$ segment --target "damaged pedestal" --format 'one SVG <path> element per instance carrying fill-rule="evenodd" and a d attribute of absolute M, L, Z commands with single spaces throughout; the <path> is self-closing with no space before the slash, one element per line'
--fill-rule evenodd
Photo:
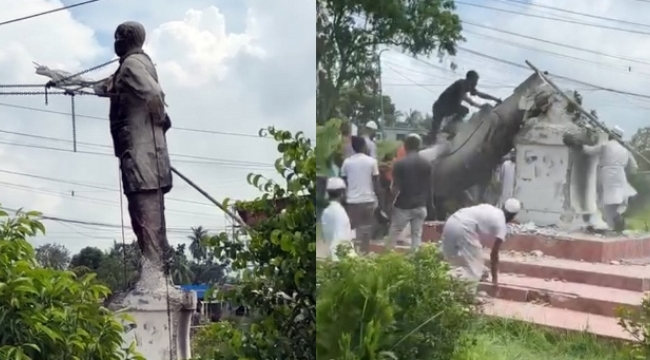
<path fill-rule="evenodd" d="M 124 323 L 128 330 L 124 337 L 124 344 L 127 346 L 136 341 L 136 350 L 148 360 L 183 360 L 191 358 L 190 347 L 190 327 L 192 314 L 196 311 L 197 297 L 195 291 L 184 291 L 167 281 L 160 267 L 146 261 L 143 265 L 141 278 L 133 289 L 120 295 L 111 302 L 109 308 L 115 312 L 128 314 L 136 323 Z"/>
<path fill-rule="evenodd" d="M 563 143 L 563 136 L 568 133 L 579 133 L 583 132 L 564 112 L 548 111 L 537 118 L 531 120 L 521 131 L 515 140 L 516 158 L 516 175 L 514 196 L 522 202 L 522 210 L 518 215 L 518 220 L 522 223 L 531 222 L 539 226 L 555 226 L 567 230 L 576 230 L 589 225 L 599 229 L 605 226 L 597 206 L 597 158 L 588 156 L 579 151 L 572 150 Z"/>

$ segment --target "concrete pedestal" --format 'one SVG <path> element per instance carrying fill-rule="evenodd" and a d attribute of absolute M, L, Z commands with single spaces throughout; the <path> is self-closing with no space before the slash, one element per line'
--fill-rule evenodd
<path fill-rule="evenodd" d="M 136 341 L 136 350 L 148 360 L 183 360 L 191 358 L 190 343 L 190 327 L 192 314 L 196 311 L 197 297 L 194 291 L 186 292 L 166 281 L 165 277 L 159 266 L 146 262 L 143 266 L 142 275 L 135 288 L 113 300 L 109 307 L 115 312 L 128 314 L 135 323 L 124 323 L 128 331 L 124 337 L 125 347 Z"/>
<path fill-rule="evenodd" d="M 586 155 L 580 151 L 572 150 L 563 143 L 563 136 L 568 133 L 579 133 L 583 132 L 566 114 L 550 111 L 531 121 L 521 131 L 515 140 L 516 158 L 516 175 L 514 196 L 520 200 L 523 208 L 517 218 L 520 223 L 531 222 L 538 226 L 556 226 L 564 230 L 573 231 L 589 226 L 601 229 L 605 226 L 597 206 L 597 157 Z"/>

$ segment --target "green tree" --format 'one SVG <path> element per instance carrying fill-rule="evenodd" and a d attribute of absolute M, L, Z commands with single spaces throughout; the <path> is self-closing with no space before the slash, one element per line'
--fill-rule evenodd
<path fill-rule="evenodd" d="M 35 251 L 36 259 L 41 266 L 57 270 L 63 270 L 67 268 L 71 259 L 69 250 L 64 245 L 48 243 L 37 247 Z"/>
<path fill-rule="evenodd" d="M 44 231 L 43 225 L 34 218 L 41 215 L 35 212 L 17 213 L 15 218 L 9 218 L 6 212 L 0 211 L 0 296 L 0 358 L 22 360 L 58 360 L 81 359 L 103 360 L 144 359 L 134 354 L 132 349 L 121 349 L 124 329 L 119 320 L 115 315 L 102 306 L 102 301 L 109 295 L 110 290 L 96 281 L 93 274 L 78 278 L 73 272 L 41 267 L 37 262 L 34 249 L 27 240 Z"/>
<path fill-rule="evenodd" d="M 185 244 L 178 244 L 174 250 L 172 256 L 170 267 L 170 275 L 174 283 L 178 285 L 192 283 L 194 276 L 190 268 L 190 264 L 185 253 Z"/>
<path fill-rule="evenodd" d="M 410 1 L 394 0 L 378 1 L 356 0 L 317 0 L 316 47 L 317 73 L 317 121 L 320 125 L 332 117 L 336 117 L 341 91 L 348 84 L 363 84 L 367 94 L 377 94 L 377 48 L 390 45 L 411 55 L 428 55 L 435 51 L 441 56 L 445 54 L 455 54 L 457 42 L 462 40 L 460 19 L 454 12 L 455 7 L 453 0 L 426 0 Z"/>
<path fill-rule="evenodd" d="M 405 121 L 408 125 L 409 127 L 416 128 L 420 127 L 421 123 L 424 122 L 424 117 L 420 111 L 416 110 L 410 109 L 406 117 L 405 116 Z"/>
<path fill-rule="evenodd" d="M 362 125 L 369 121 L 378 121 L 382 117 L 381 109 L 383 105 L 384 118 L 382 124 L 386 126 L 393 126 L 400 115 L 391 99 L 389 95 L 383 95 L 383 104 L 378 95 L 368 92 L 367 87 L 357 84 L 353 86 L 346 85 L 341 90 L 339 105 L 339 114 L 358 125 Z"/>
<path fill-rule="evenodd" d="M 208 255 L 207 250 L 203 243 L 208 236 L 208 231 L 201 226 L 195 228 L 191 228 L 192 234 L 188 238 L 191 242 L 189 246 L 190 253 L 194 259 L 200 262 L 206 259 Z"/>
<path fill-rule="evenodd" d="M 97 279 L 109 287 L 114 292 L 125 291 L 139 279 L 142 263 L 142 254 L 137 244 L 134 240 L 131 244 L 122 244 L 115 241 L 113 245 L 108 251 L 104 252 L 100 265 L 95 271 L 97 275 Z"/>
<path fill-rule="evenodd" d="M 241 326 L 228 322 L 219 323 L 205 329 L 198 337 L 209 334 L 219 346 L 199 349 L 202 359 L 227 360 L 246 359 L 273 360 L 277 359 L 296 360 L 306 360 L 315 359 L 316 232 L 314 203 L 316 168 L 314 151 L 310 140 L 301 133 L 293 135 L 289 132 L 269 128 L 267 133 L 278 142 L 278 149 L 282 156 L 276 162 L 276 168 L 286 182 L 282 184 L 263 179 L 261 175 L 249 175 L 249 181 L 262 192 L 262 196 L 252 201 L 236 204 L 238 208 L 255 215 L 256 221 L 247 232 L 246 237 L 229 238 L 225 233 L 211 237 L 211 246 L 221 250 L 223 255 L 233 260 L 232 269 L 244 272 L 241 280 L 233 291 L 219 294 L 232 304 L 241 304 L 250 309 L 254 318 L 252 326 Z"/>
<path fill-rule="evenodd" d="M 650 158 L 650 127 L 645 127 L 637 130 L 637 131 L 632 137 L 629 143 L 630 146 L 645 157 Z M 650 165 L 644 160 L 637 156 L 637 161 L 639 165 L 639 170 L 646 171 L 650 170 Z"/>
<path fill-rule="evenodd" d="M 73 269 L 78 268 L 85 268 L 91 271 L 96 271 L 100 267 L 105 255 L 101 250 L 95 247 L 85 247 L 78 253 L 73 256 L 70 263 L 70 267 Z"/>

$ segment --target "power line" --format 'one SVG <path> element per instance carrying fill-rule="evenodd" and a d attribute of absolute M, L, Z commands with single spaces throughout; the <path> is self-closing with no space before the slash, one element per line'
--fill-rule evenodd
<path fill-rule="evenodd" d="M 35 14 L 27 16 L 6 21 L 0 22 L 0 26 L 18 22 L 29 19 L 49 14 L 81 6 L 100 1 L 101 0 L 90 0 L 70 5 L 50 10 Z"/>
<path fill-rule="evenodd" d="M 616 71 L 616 72 L 635 75 L 642 75 L 650 78 L 650 73 L 639 72 L 635 71 L 627 70 L 607 64 L 600 63 L 592 60 L 587 59 L 564 54 L 532 46 L 527 46 L 523 44 L 506 40 L 502 38 L 495 37 L 478 33 L 467 30 L 463 32 L 470 34 L 497 42 L 501 44 L 504 44 L 523 49 L 539 52 L 541 52 L 560 57 L 592 64 L 601 67 Z"/>
<path fill-rule="evenodd" d="M 562 22 L 604 29 L 625 32 L 643 35 L 650 35 L 650 32 L 643 31 L 637 30 L 620 28 L 611 26 L 597 24 L 584 22 L 576 20 L 562 19 L 555 17 L 534 14 L 530 14 L 506 9 L 497 8 L 489 6 L 471 3 L 469 3 L 462 1 L 455 1 L 455 4 L 481 8 L 489 10 L 523 16 L 542 19 Z"/>
<path fill-rule="evenodd" d="M 255 170 L 262 171 L 273 169 L 274 165 L 269 164 L 246 162 L 230 161 L 226 160 L 212 161 L 200 161 L 184 160 L 175 160 L 176 162 L 188 164 L 211 165 L 230 168 Z M 114 155 L 110 153 L 91 151 L 66 149 L 61 148 L 44 146 L 29 144 L 10 142 L 0 140 L 0 144 L 10 146 L 24 147 L 28 148 L 55 151 L 102 156 L 114 158 Z"/>
<path fill-rule="evenodd" d="M 63 191 L 59 192 L 18 184 L 9 183 L 0 181 L 0 186 L 16 190 L 28 191 L 34 193 L 39 193 L 69 200 L 74 200 L 100 205 L 104 205 L 118 207 L 118 203 L 109 200 L 79 195 L 72 195 Z M 204 213 L 172 209 L 169 208 L 165 210 L 174 213 L 196 216 L 214 217 L 214 215 Z M 215 207 L 215 209 L 219 209 Z"/>
<path fill-rule="evenodd" d="M 80 182 L 76 182 L 67 180 L 32 174 L 0 169 L 0 173 L 2 173 L 26 177 L 49 181 L 54 182 L 78 186 L 109 191 L 114 192 L 119 192 L 119 189 L 101 185 Z M 185 203 L 206 206 L 214 208 L 214 204 L 183 199 L 165 196 L 165 200 Z"/>
<path fill-rule="evenodd" d="M 222 135 L 233 136 L 248 137 L 262 139 L 270 139 L 265 137 L 260 137 L 259 135 L 242 133 L 230 132 L 211 130 L 177 127 L 173 126 L 172 130 L 186 131 L 191 132 L 195 132 L 209 134 Z M 4 103 L 0 103 L 0 106 L 45 113 L 55 114 L 60 115 L 70 116 L 73 114 L 66 112 L 62 112 L 42 109 L 18 105 Z M 102 117 L 79 114 L 74 114 L 78 118 L 84 118 L 96 120 L 109 121 L 109 119 Z"/>
<path fill-rule="evenodd" d="M 650 99 L 650 95 L 642 94 L 610 88 L 592 84 L 590 83 L 559 75 L 553 75 L 554 77 L 591 87 L 592 88 L 604 91 L 626 95 L 633 96 L 646 99 Z M 461 50 L 477 56 L 485 58 L 506 64 L 523 69 L 529 70 L 533 71 L 529 67 L 507 60 L 502 59 L 472 50 L 461 47 L 457 47 Z"/>
<path fill-rule="evenodd" d="M 170 155 L 201 160 L 206 160 L 212 162 L 216 162 L 217 165 L 231 164 L 236 166 L 267 167 L 274 167 L 274 165 L 262 163 L 245 161 L 238 161 L 220 158 L 204 157 L 202 156 L 178 154 L 170 153 Z M 61 142 L 71 143 L 74 141 L 65 139 L 32 134 L 2 130 L 0 130 L 0 133 L 4 133 L 14 135 Z M 112 149 L 111 145 L 77 141 L 77 144 L 89 146 L 94 146 L 102 148 Z M 185 160 L 181 160 L 178 162 L 182 162 Z"/>
<path fill-rule="evenodd" d="M 43 220 L 48 220 L 66 223 L 73 224 L 81 225 L 94 226 L 108 228 L 121 229 L 121 225 L 117 224 L 113 224 L 101 222 L 95 222 L 65 218 L 43 215 L 38 217 Z M 168 227 L 167 230 L 171 232 L 182 232 L 186 233 L 192 231 L 186 229 L 180 228 Z M 0 207 L 0 209 L 16 213 L 19 210 L 5 207 Z M 125 227 L 131 230 L 133 229 L 130 226 Z"/>
<path fill-rule="evenodd" d="M 465 20 L 463 20 L 462 23 L 497 32 L 519 37 L 531 40 L 554 45 L 575 50 L 593 54 L 595 55 L 633 62 L 634 62 L 646 65 L 650 65 L 650 61 L 621 56 L 613 55 L 594 50 L 579 47 L 539 38 L 509 31 L 480 24 Z"/>
<path fill-rule="evenodd" d="M 503 2 L 507 2 L 529 6 L 547 9 L 585 17 L 590 18 L 601 20 L 616 22 L 633 26 L 648 27 L 650 28 L 650 24 L 646 24 L 619 19 L 601 16 L 580 12 L 562 8 L 541 4 L 535 2 L 531 2 L 519 0 L 498 0 Z"/>

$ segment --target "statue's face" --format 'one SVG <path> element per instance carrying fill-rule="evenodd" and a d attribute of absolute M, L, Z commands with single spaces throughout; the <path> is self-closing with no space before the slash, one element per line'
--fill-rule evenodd
<path fill-rule="evenodd" d="M 128 48 L 129 42 L 125 35 L 127 35 L 119 28 L 118 28 L 115 33 L 114 50 L 116 55 L 120 57 L 125 55 L 128 51 L 129 50 Z"/>

